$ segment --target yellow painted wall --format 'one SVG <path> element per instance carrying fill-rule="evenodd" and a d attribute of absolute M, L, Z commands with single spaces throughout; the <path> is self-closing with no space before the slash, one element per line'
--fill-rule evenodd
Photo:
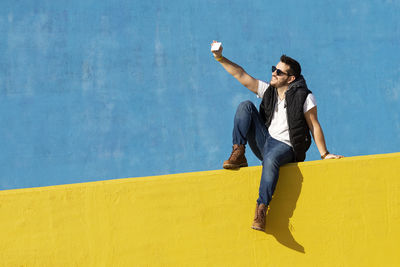
<path fill-rule="evenodd" d="M 267 233 L 256 231 L 251 229 L 258 189 L 261 167 L 244 168 L 239 171 L 222 170 L 151 177 L 124 179 L 78 184 L 16 190 L 0 191 L 0 266 L 275 266 L 400 266 L 400 153 L 388 154 L 290 164 L 282 168 L 279 181 L 267 220 Z"/>

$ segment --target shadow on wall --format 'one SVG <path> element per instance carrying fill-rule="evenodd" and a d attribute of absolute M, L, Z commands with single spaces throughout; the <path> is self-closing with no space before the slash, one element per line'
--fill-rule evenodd
<path fill-rule="evenodd" d="M 291 232 L 292 227 L 289 222 L 289 220 L 293 215 L 301 190 L 303 179 L 300 169 L 296 166 L 292 166 L 290 171 L 290 175 L 281 175 L 278 182 L 272 201 L 270 203 L 270 208 L 266 217 L 266 233 L 273 235 L 278 242 L 287 247 L 302 253 L 306 253 L 304 247 L 296 241 Z"/>

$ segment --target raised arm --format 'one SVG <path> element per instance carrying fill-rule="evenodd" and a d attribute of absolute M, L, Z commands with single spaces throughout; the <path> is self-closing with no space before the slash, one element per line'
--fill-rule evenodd
<path fill-rule="evenodd" d="M 243 85 L 251 91 L 257 94 L 258 86 L 258 80 L 254 78 L 248 74 L 246 72 L 242 67 L 222 56 L 222 51 L 223 49 L 222 44 L 220 48 L 218 51 L 213 51 L 214 58 L 223 66 L 225 70 L 235 78 Z M 216 41 L 212 42 L 215 43 Z"/>
<path fill-rule="evenodd" d="M 304 115 L 315 142 L 319 151 L 321 155 L 324 159 L 334 159 L 341 158 L 344 156 L 329 153 L 326 146 L 324 135 L 317 116 L 317 106 L 315 106 L 305 113 Z"/>

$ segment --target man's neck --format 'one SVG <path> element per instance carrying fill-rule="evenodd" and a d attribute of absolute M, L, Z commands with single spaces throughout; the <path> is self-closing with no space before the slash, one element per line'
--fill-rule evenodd
<path fill-rule="evenodd" d="M 278 95 L 281 100 L 285 98 L 285 93 L 288 89 L 288 86 L 284 86 L 286 87 L 281 87 L 277 88 Z"/>

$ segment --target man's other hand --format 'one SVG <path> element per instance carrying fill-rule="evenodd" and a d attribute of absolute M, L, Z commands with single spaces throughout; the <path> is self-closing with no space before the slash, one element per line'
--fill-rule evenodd
<path fill-rule="evenodd" d="M 345 157 L 342 155 L 329 154 L 323 159 L 337 159 Z"/>

